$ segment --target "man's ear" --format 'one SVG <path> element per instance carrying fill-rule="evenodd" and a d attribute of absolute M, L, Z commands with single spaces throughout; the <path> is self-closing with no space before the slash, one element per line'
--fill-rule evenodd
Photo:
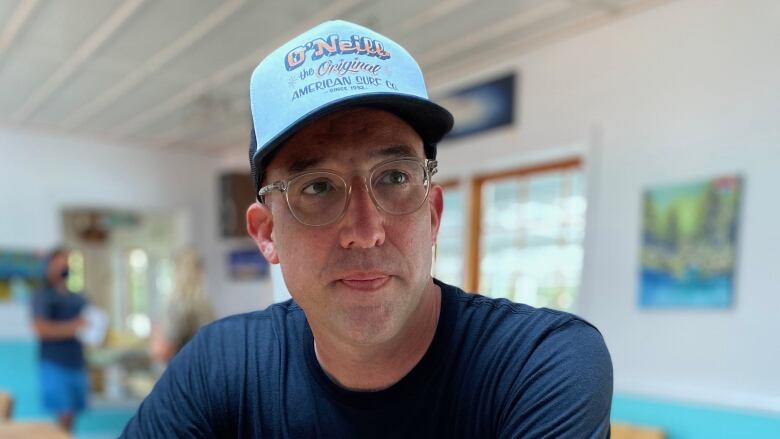
<path fill-rule="evenodd" d="M 428 197 L 428 202 L 430 210 L 431 224 L 431 234 L 432 244 L 436 244 L 437 237 L 441 221 L 441 217 L 443 212 L 443 189 L 439 184 L 432 183 Z"/>
<path fill-rule="evenodd" d="M 250 205 L 246 214 L 247 229 L 248 233 L 256 243 L 261 253 L 270 264 L 278 264 L 279 260 L 272 237 L 273 225 L 273 220 L 271 212 L 268 206 L 255 202 Z"/>

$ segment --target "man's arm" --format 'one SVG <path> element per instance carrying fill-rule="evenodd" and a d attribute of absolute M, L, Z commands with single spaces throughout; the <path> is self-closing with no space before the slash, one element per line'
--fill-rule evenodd
<path fill-rule="evenodd" d="M 65 321 L 57 321 L 36 317 L 33 320 L 33 328 L 38 337 L 43 340 L 49 341 L 53 341 L 74 338 L 77 333 L 86 323 L 81 317 Z"/>
<path fill-rule="evenodd" d="M 51 303 L 44 293 L 38 292 L 33 296 L 32 305 L 32 326 L 34 331 L 39 338 L 46 341 L 52 341 L 68 339 L 75 337 L 77 333 L 86 323 L 80 316 L 69 320 L 53 320 L 51 314 Z"/>
<path fill-rule="evenodd" d="M 499 436 L 503 438 L 548 438 L 601 439 L 610 437 L 610 412 L 613 386 L 612 365 L 608 351 L 601 335 L 595 328 L 580 320 L 571 320 L 557 328 L 537 346 L 514 383 L 504 410 L 501 414 Z"/>

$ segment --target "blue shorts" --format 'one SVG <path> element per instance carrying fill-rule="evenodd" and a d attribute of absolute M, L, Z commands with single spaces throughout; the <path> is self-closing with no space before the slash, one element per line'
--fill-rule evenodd
<path fill-rule="evenodd" d="M 41 360 L 40 367 L 41 387 L 43 404 L 46 409 L 57 414 L 70 413 L 75 413 L 83 410 L 86 406 L 88 387 L 86 374 L 84 370 L 65 367 L 49 361 Z"/>

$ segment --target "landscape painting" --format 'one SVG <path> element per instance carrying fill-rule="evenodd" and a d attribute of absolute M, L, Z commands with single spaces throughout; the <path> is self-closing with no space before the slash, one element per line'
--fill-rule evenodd
<path fill-rule="evenodd" d="M 43 279 L 45 268 L 45 260 L 43 254 L 30 251 L 0 249 L 0 303 L 13 301 L 18 302 L 22 302 L 28 300 L 32 291 L 39 287 Z"/>
<path fill-rule="evenodd" d="M 644 192 L 640 285 L 640 307 L 727 307 L 732 304 L 737 250 L 740 198 L 743 182 L 739 176 L 726 176 L 710 180 L 653 188 Z"/>

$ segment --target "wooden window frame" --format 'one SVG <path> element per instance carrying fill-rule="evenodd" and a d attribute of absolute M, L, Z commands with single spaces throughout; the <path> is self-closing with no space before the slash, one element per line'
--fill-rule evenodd
<path fill-rule="evenodd" d="M 461 182 L 459 180 L 455 179 L 447 179 L 441 182 L 433 182 L 443 188 L 444 190 L 454 188 L 461 186 Z"/>
<path fill-rule="evenodd" d="M 582 158 L 571 158 L 537 165 L 477 175 L 471 181 L 471 195 L 467 229 L 468 239 L 468 251 L 465 263 L 464 286 L 466 291 L 477 292 L 479 285 L 479 262 L 481 253 L 482 205 L 482 189 L 486 182 L 513 177 L 518 177 L 547 172 L 582 168 Z"/>

